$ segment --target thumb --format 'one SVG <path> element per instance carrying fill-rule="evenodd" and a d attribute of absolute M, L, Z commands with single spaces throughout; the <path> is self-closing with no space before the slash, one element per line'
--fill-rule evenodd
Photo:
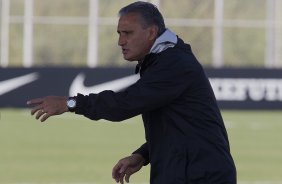
<path fill-rule="evenodd" d="M 130 176 L 136 172 L 136 170 L 132 168 L 128 168 L 125 172 L 126 173 L 125 180 L 128 184 L 129 182 Z"/>
<path fill-rule="evenodd" d="M 129 179 L 132 173 L 128 173 L 127 175 L 126 173 L 125 180 L 128 184 L 129 183 Z"/>

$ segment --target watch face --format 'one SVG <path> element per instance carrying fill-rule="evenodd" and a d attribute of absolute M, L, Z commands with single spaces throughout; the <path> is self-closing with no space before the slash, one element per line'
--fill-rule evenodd
<path fill-rule="evenodd" d="M 69 99 L 67 102 L 67 106 L 70 108 L 74 108 L 76 105 L 76 101 L 73 99 Z"/>

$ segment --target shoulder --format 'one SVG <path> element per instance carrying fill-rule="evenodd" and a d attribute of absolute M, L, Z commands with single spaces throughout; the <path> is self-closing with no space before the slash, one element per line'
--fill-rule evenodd
<path fill-rule="evenodd" d="M 194 70 L 198 70 L 202 68 L 201 65 L 191 50 L 192 49 L 188 49 L 180 48 L 176 46 L 177 47 L 170 48 L 166 50 L 159 54 L 158 60 L 160 60 L 156 63 L 163 65 L 174 68 L 175 67 L 182 70 L 185 69 Z"/>

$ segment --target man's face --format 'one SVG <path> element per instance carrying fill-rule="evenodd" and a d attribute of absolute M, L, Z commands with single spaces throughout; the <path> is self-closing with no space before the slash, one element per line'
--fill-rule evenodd
<path fill-rule="evenodd" d="M 149 26 L 145 27 L 142 23 L 141 19 L 138 14 L 134 13 L 130 13 L 128 14 L 120 17 L 118 24 L 117 31 L 119 35 L 118 45 L 121 46 L 124 59 L 130 61 L 139 61 L 143 59 L 149 52 L 156 38 L 157 30 L 156 26 Z"/>

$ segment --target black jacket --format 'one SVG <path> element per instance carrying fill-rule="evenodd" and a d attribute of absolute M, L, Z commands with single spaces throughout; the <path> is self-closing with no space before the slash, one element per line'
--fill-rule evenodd
<path fill-rule="evenodd" d="M 98 94 L 89 94 L 89 96 L 77 95 L 77 107 L 75 112 L 94 120 L 103 119 L 114 121 L 121 121 L 142 114 L 146 136 L 146 143 L 134 152 L 143 155 L 147 162 L 151 164 L 151 184 L 236 184 L 236 169 L 230 151 L 226 130 L 210 84 L 201 66 L 193 54 L 189 45 L 186 44 L 179 38 L 177 45 L 158 54 L 151 54 L 147 55 L 142 63 L 140 70 L 141 79 L 124 91 L 116 93 L 109 91 L 105 91 Z"/>

